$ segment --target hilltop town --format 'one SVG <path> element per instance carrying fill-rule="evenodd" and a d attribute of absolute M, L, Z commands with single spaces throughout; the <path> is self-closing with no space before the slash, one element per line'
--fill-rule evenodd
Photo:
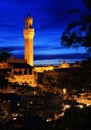
<path fill-rule="evenodd" d="M 31 130 L 38 129 L 48 129 L 50 128 L 54 130 L 57 128 L 60 129 L 65 129 L 67 130 L 68 128 L 73 130 L 74 126 L 77 125 L 83 129 L 86 126 L 91 124 L 87 123 L 86 122 L 86 118 L 90 121 L 91 117 L 91 112 L 90 113 L 91 108 L 91 66 L 90 68 L 91 63 L 91 59 L 86 60 L 81 62 L 69 63 L 67 63 L 64 59 L 62 63 L 57 66 L 53 65 L 43 66 L 34 66 L 33 42 L 34 34 L 34 29 L 32 26 L 33 22 L 33 18 L 32 18 L 28 16 L 25 20 L 25 28 L 23 32 L 24 36 L 25 43 L 24 46 L 25 50 L 24 55 L 24 59 L 17 59 L 12 56 L 8 58 L 4 59 L 4 58 L 8 53 L 5 51 L 1 51 L 0 56 L 0 127 L 2 130 L 7 129 L 9 130 L 14 129 L 27 129 L 31 128 Z M 82 117 L 78 116 L 74 118 L 75 112 L 79 115 L 79 112 L 81 112 Z M 70 120 L 74 120 L 74 124 L 70 123 Z M 65 126 L 64 123 L 60 125 L 59 121 L 60 122 L 66 122 Z M 70 117 L 68 116 L 73 113 L 73 116 Z M 87 110 L 90 114 L 88 116 L 87 112 Z M 65 118 L 68 117 L 68 119 Z M 81 124 L 81 126 L 78 125 Z M 69 118 L 69 123 L 68 121 Z"/>

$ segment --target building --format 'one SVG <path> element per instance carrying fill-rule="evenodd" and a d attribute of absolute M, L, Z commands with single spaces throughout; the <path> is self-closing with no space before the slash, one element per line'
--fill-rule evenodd
<path fill-rule="evenodd" d="M 11 68 L 12 77 L 8 79 L 10 80 L 9 81 L 14 83 L 15 82 L 19 82 L 17 83 L 21 84 L 24 83 L 22 84 L 27 83 L 29 85 L 34 87 L 35 85 L 36 87 L 36 72 L 35 72 L 33 67 L 28 64 L 27 64 L 25 60 L 11 59 L 7 61 L 9 62 L 8 63 Z"/>
<path fill-rule="evenodd" d="M 9 77 L 9 81 L 14 83 L 15 82 L 20 83 L 18 84 L 27 83 L 29 85 L 34 87 L 35 85 L 36 87 L 36 72 L 34 71 L 33 62 L 33 42 L 34 34 L 34 30 L 32 26 L 33 22 L 33 19 L 28 15 L 29 16 L 25 18 L 25 27 L 23 32 L 24 36 L 24 49 L 25 47 L 24 59 L 16 59 L 13 57 L 12 57 L 5 62 L 6 61 L 1 62 L 0 65 L 0 69 L 8 69 L 12 76 L 13 77 Z"/>
<path fill-rule="evenodd" d="M 32 27 L 33 21 L 33 17 L 32 19 L 29 15 L 26 19 L 25 17 L 25 28 L 23 34 L 24 34 L 25 48 L 25 56 L 24 54 L 25 60 L 28 62 L 26 63 L 30 65 L 33 66 L 33 60 L 34 62 L 33 57 L 33 44 L 34 32 L 34 28 Z"/>
<path fill-rule="evenodd" d="M 33 22 L 33 18 L 28 15 L 25 19 L 25 27 L 23 31 L 24 39 L 24 49 L 25 47 L 24 55 L 24 59 L 16 59 L 11 57 L 11 59 L 10 59 L 6 62 L 4 62 L 0 63 L 0 69 L 7 69 L 11 70 L 11 72 L 13 76 L 13 78 L 9 78 L 9 81 L 12 82 L 18 82 L 20 84 L 24 83 L 28 83 L 31 86 L 36 86 L 37 84 L 38 73 L 43 73 L 49 71 L 54 72 L 52 71 L 58 68 L 59 69 L 65 68 L 69 68 L 71 67 L 70 64 L 69 64 L 64 61 L 63 62 L 61 65 L 55 67 L 54 65 L 42 66 L 34 66 L 33 61 L 34 63 L 34 58 L 33 60 L 34 55 L 33 50 L 34 52 L 33 46 L 34 32 L 34 28 L 32 26 Z M 50 74 L 54 75 L 53 73 Z"/>
<path fill-rule="evenodd" d="M 40 72 L 51 71 L 55 69 L 55 66 L 53 65 L 49 65 L 47 66 L 35 66 L 34 69 L 36 72 Z"/>
<path fill-rule="evenodd" d="M 70 64 L 66 62 L 65 61 L 64 59 L 62 63 L 62 64 L 59 65 L 58 68 L 71 68 Z"/>

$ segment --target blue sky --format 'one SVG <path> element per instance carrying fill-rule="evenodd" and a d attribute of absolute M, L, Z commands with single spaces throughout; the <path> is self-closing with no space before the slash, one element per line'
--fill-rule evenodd
<path fill-rule="evenodd" d="M 60 61 L 61 63 L 63 59 L 67 60 L 67 62 L 72 62 L 78 59 L 79 60 L 77 53 L 84 53 L 86 49 L 82 48 L 78 49 L 79 50 L 75 50 L 72 48 L 68 49 L 61 46 L 61 41 L 60 41 L 62 33 L 65 29 L 67 25 L 67 24 L 79 19 L 84 11 L 85 8 L 82 0 L 68 0 L 70 1 L 64 0 L 4 0 L 0 2 L 0 48 L 6 47 L 7 48 L 11 50 L 12 54 L 13 54 L 20 58 L 20 57 L 24 55 L 24 41 L 23 34 L 24 24 L 24 20 L 28 13 L 33 17 L 34 23 L 33 21 L 33 26 L 35 30 L 34 45 L 34 52 L 35 62 L 34 60 L 35 65 L 37 64 L 41 65 L 42 64 L 59 64 Z"/>

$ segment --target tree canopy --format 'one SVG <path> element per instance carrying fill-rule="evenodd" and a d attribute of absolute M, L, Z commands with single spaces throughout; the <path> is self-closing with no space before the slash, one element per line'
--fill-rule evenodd
<path fill-rule="evenodd" d="M 91 52 L 91 2 L 88 0 L 83 0 L 88 10 L 85 11 L 80 19 L 81 20 L 78 20 L 70 24 L 68 24 L 66 29 L 63 33 L 61 39 L 61 44 L 64 46 L 68 47 L 72 47 L 77 48 L 81 46 L 85 47 L 88 52 Z"/>
<path fill-rule="evenodd" d="M 0 50 L 0 62 L 5 61 L 9 58 L 11 57 L 10 51 L 6 48 L 4 48 Z"/>
<path fill-rule="evenodd" d="M 4 69 L 0 68 L 0 88 L 4 88 L 7 87 L 8 83 L 8 77 L 10 76 L 9 69 Z M 8 49 L 4 48 L 5 49 L 0 50 L 0 62 L 4 62 L 7 61 L 8 57 L 9 59 L 11 55 Z"/>

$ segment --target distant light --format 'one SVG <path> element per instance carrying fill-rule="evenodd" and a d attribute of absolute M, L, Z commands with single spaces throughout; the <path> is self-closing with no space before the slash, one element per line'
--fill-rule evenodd
<path fill-rule="evenodd" d="M 64 110 L 65 112 L 65 110 L 70 108 L 72 106 L 68 105 L 64 105 L 63 111 Z"/>
<path fill-rule="evenodd" d="M 66 109 L 71 107 L 70 106 L 70 105 L 65 105 Z"/>
<path fill-rule="evenodd" d="M 49 69 L 52 70 L 55 68 L 52 66 L 50 66 Z"/>
<path fill-rule="evenodd" d="M 67 92 L 66 88 L 63 89 L 63 94 L 66 94 Z"/>
<path fill-rule="evenodd" d="M 18 118 L 14 117 L 13 120 L 16 120 Z"/>
<path fill-rule="evenodd" d="M 91 104 L 86 104 L 86 106 L 90 106 Z"/>
<path fill-rule="evenodd" d="M 33 104 L 32 100 L 30 103 L 31 104 Z"/>
<path fill-rule="evenodd" d="M 47 122 L 49 122 L 53 120 L 51 118 L 47 118 L 46 121 Z"/>
<path fill-rule="evenodd" d="M 7 101 L 10 102 L 10 100 Z"/>
<path fill-rule="evenodd" d="M 81 90 L 84 91 L 84 89 Z"/>
<path fill-rule="evenodd" d="M 64 116 L 64 112 L 63 111 L 60 115 L 60 116 Z"/>
<path fill-rule="evenodd" d="M 17 102 L 17 106 L 20 106 L 19 102 L 18 104 Z"/>
<path fill-rule="evenodd" d="M 82 109 L 83 107 L 83 105 L 78 105 L 78 107 Z"/>

